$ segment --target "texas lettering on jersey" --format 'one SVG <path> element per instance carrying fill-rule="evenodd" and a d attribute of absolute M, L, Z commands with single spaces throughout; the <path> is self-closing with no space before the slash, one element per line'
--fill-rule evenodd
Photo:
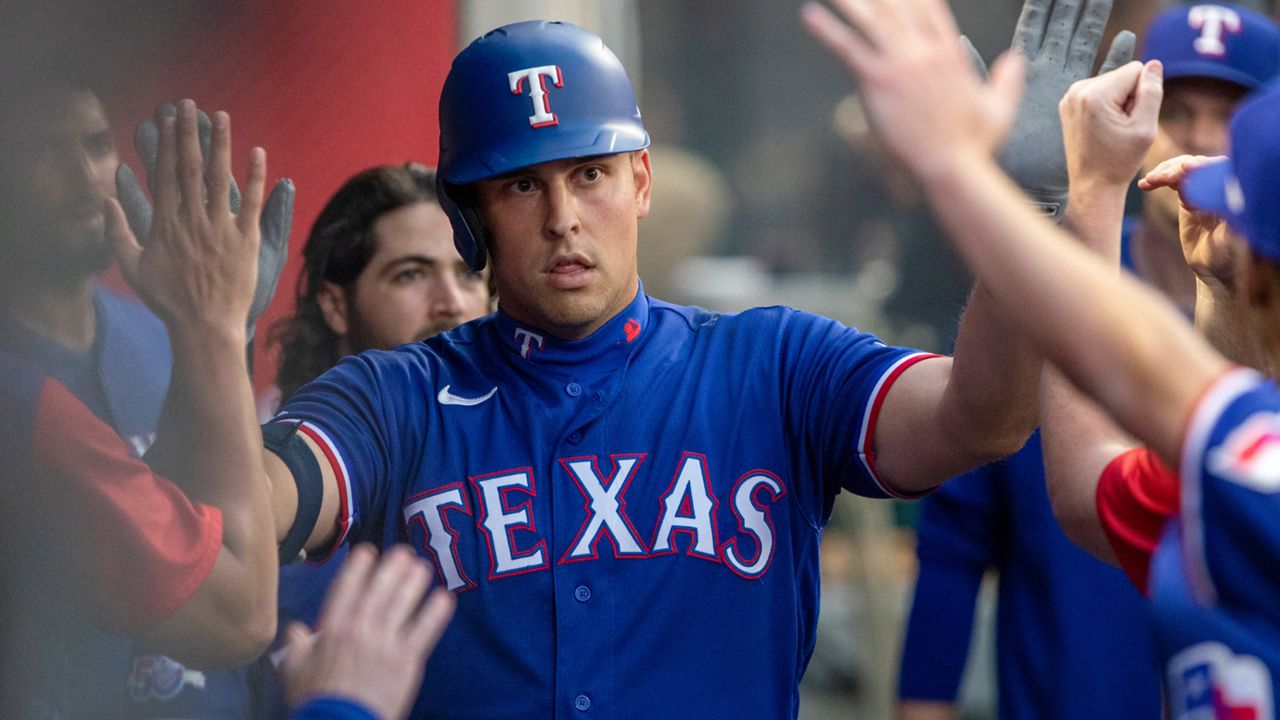
<path fill-rule="evenodd" d="M 777 474 L 759 469 L 745 474 L 734 483 L 727 498 L 739 523 L 732 538 L 721 539 L 715 511 L 720 501 L 713 492 L 704 455 L 688 452 L 676 460 L 676 468 L 670 485 L 660 497 L 632 498 L 631 502 L 649 502 L 661 507 L 655 526 L 639 530 L 627 514 L 627 489 L 647 459 L 646 454 L 610 455 L 608 473 L 602 473 L 599 458 L 590 455 L 559 460 L 565 477 L 576 485 L 584 499 L 582 523 L 567 551 L 554 561 L 561 564 L 599 559 L 601 540 L 608 541 L 614 558 L 644 558 L 683 552 L 690 556 L 720 562 L 744 579 L 758 578 L 768 570 L 776 542 L 769 508 L 787 493 Z M 419 525 L 425 536 L 427 549 L 448 589 L 460 592 L 474 587 L 477 568 L 463 568 L 457 549 L 459 534 L 457 522 L 473 522 L 486 541 L 489 556 L 488 579 L 492 580 L 547 569 L 551 561 L 544 537 L 518 548 L 514 533 L 521 530 L 537 533 L 529 503 L 537 501 L 537 480 L 528 466 L 468 478 L 474 492 L 468 494 L 460 482 L 417 495 L 403 507 L 405 525 Z M 476 497 L 478 506 L 473 508 L 469 498 Z M 751 539 L 740 543 L 742 535 Z"/>

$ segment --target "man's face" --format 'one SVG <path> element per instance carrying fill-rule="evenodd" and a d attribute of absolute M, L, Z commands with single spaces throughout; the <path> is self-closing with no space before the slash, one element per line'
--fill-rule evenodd
<path fill-rule="evenodd" d="M 354 353 L 369 349 L 389 349 L 410 342 L 422 340 L 488 313 L 490 299 L 486 274 L 470 272 L 454 247 L 450 222 L 436 203 L 420 202 L 385 213 L 373 225 L 376 247 L 374 254 L 346 295 L 346 317 L 334 328 L 342 338 L 343 352 Z"/>
<path fill-rule="evenodd" d="M 479 205 L 489 234 L 493 270 L 501 307 L 512 317 L 564 339 L 582 339 L 596 330 L 630 303 L 639 287 L 636 262 L 638 221 L 648 214 L 652 178 L 647 149 L 639 152 L 548 162 L 476 184 Z"/>
<path fill-rule="evenodd" d="M 108 122 L 101 102 L 88 90 L 58 93 L 45 105 L 47 113 L 31 131 L 31 146 L 27 149 L 29 161 L 25 164 L 24 187 L 31 219 L 30 231 L 39 237 L 27 238 L 33 251 L 46 261 L 77 264 L 94 269 L 105 267 L 111 257 L 104 236 L 104 199 L 115 196 L 114 175 L 119 162 Z"/>
<path fill-rule="evenodd" d="M 1164 160 L 1186 154 L 1201 155 L 1222 155 L 1228 151 L 1229 122 L 1233 112 L 1246 91 L 1242 86 L 1207 78 L 1182 78 L 1165 82 L 1157 136 L 1147 155 L 1143 171 L 1148 171 Z M 1161 189 L 1148 194 L 1146 202 L 1151 203 L 1161 219 L 1176 226 L 1178 211 L 1178 200 L 1175 190 Z"/>

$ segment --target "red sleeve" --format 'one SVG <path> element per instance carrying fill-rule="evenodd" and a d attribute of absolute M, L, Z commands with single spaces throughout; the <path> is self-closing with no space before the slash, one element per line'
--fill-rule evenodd
<path fill-rule="evenodd" d="M 1123 570 L 1140 591 L 1147 592 L 1150 561 L 1166 522 L 1178 512 L 1180 493 L 1178 477 L 1150 450 L 1144 447 L 1133 449 L 1114 458 L 1100 474 L 1096 495 L 1098 517 Z"/>
<path fill-rule="evenodd" d="M 192 503 L 174 483 L 153 473 L 145 463 L 131 456 L 124 441 L 62 385 L 51 380 L 44 384 L 36 415 L 32 460 L 47 508 L 55 522 L 68 529 L 69 567 L 84 595 L 82 602 L 107 630 L 122 632 L 136 630 L 164 619 L 183 605 L 211 572 L 222 546 L 222 518 L 218 508 Z"/>

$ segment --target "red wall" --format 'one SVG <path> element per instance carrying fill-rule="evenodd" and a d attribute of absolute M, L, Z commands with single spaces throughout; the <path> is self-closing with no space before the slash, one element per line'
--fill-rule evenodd
<path fill-rule="evenodd" d="M 265 331 L 273 321 L 291 312 L 302 247 L 312 223 L 327 199 L 347 177 L 368 166 L 413 160 L 434 166 L 438 144 L 436 107 L 443 80 L 456 49 L 456 18 L 453 0 L 381 0 L 370 2 L 327 2 L 258 2 L 214 5 L 182 23 L 186 39 L 172 39 L 165 58 L 146 60 L 142 77 L 109 100 L 123 159 L 139 168 L 132 146 L 133 127 L 152 113 L 156 102 L 191 97 L 206 110 L 227 110 L 231 115 L 237 177 L 243 179 L 249 147 L 257 144 L 267 149 L 269 184 L 277 178 L 290 177 L 298 187 L 289 257 L 275 300 L 260 323 L 255 358 L 255 389 L 271 385 L 277 364 L 274 349 L 265 348 Z"/>

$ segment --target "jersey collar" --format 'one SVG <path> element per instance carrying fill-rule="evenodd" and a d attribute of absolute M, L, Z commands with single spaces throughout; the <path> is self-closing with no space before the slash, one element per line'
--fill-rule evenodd
<path fill-rule="evenodd" d="M 574 341 L 561 340 L 533 327 L 517 321 L 500 310 L 496 313 L 494 326 L 502 345 L 524 361 L 534 365 L 552 367 L 576 367 L 588 370 L 605 370 L 625 361 L 644 336 L 649 320 L 649 301 L 641 285 L 634 300 L 604 325 L 588 337 Z"/>

